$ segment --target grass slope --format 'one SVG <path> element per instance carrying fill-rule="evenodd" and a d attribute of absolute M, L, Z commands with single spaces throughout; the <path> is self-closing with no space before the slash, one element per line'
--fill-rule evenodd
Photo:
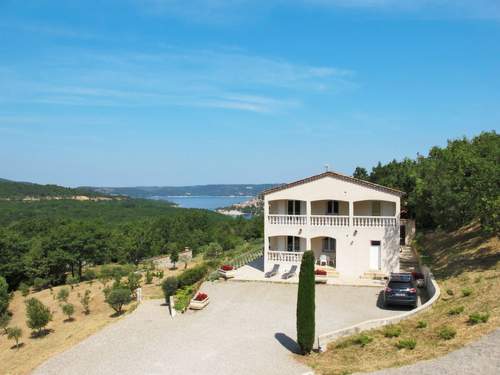
<path fill-rule="evenodd" d="M 362 335 L 343 339 L 330 344 L 327 353 L 298 358 L 314 369 L 317 374 L 344 374 L 369 371 L 390 367 L 396 367 L 443 355 L 468 343 L 493 330 L 500 325 L 500 242 L 498 237 L 483 235 L 478 225 L 470 225 L 451 233 L 441 232 L 428 233 L 419 242 L 419 251 L 424 253 L 434 272 L 442 292 L 442 296 L 431 309 L 399 324 L 401 331 L 400 337 L 386 337 L 386 328 L 371 330 Z M 485 323 L 471 324 L 468 316 L 475 313 L 489 314 L 489 320 Z M 416 345 L 414 349 L 398 349 L 399 340 L 415 339 Z M 439 335 L 444 326 L 456 331 L 456 336 L 448 340 L 442 339 Z M 466 295 L 469 290 L 471 295 Z"/>

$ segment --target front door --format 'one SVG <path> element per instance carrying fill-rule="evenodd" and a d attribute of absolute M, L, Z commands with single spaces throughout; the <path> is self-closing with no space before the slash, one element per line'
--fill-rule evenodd
<path fill-rule="evenodd" d="M 371 241 L 370 252 L 369 264 L 369 268 L 372 270 L 379 270 L 382 268 L 380 267 L 381 261 L 381 246 L 380 241 Z"/>

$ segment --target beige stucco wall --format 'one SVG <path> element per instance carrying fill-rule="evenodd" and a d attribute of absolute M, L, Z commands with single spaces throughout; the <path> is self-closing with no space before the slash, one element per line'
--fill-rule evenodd
<path fill-rule="evenodd" d="M 382 272 L 399 272 L 399 225 L 383 227 L 355 227 L 296 225 L 270 225 L 265 219 L 265 247 L 267 251 L 270 236 L 289 235 L 304 237 L 305 244 L 304 248 L 311 249 L 317 244 L 315 238 L 323 236 L 336 238 L 337 244 L 337 270 L 341 276 L 352 277 L 359 277 L 369 270 L 369 254 L 371 241 L 381 241 Z M 396 194 L 378 190 L 365 186 L 331 177 L 327 177 L 311 182 L 268 194 L 264 198 L 265 202 L 264 206 L 265 218 L 269 213 L 269 201 L 274 208 L 275 200 L 282 200 L 284 208 L 288 199 L 303 200 L 310 213 L 313 206 L 316 211 L 318 202 L 312 206 L 311 201 L 336 200 L 346 202 L 338 208 L 347 214 L 351 206 L 355 215 L 371 216 L 371 200 L 381 201 L 381 215 L 399 218 L 400 208 L 400 197 Z M 272 265 L 267 264 L 265 255 L 265 270 L 271 269 Z M 286 207 L 281 213 L 286 215 Z"/>

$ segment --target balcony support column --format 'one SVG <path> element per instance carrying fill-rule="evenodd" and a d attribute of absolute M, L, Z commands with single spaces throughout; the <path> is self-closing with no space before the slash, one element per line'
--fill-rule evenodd
<path fill-rule="evenodd" d="M 306 213 L 305 213 L 307 216 L 307 224 L 310 224 L 310 217 L 312 213 L 311 210 L 311 201 L 306 201 Z"/>
<path fill-rule="evenodd" d="M 306 249 L 305 249 L 306 251 L 311 250 L 312 250 L 311 247 L 311 239 L 310 237 L 306 237 Z"/>

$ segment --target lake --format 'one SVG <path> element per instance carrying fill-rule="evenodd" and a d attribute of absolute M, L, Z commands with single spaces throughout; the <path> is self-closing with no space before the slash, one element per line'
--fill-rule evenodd
<path fill-rule="evenodd" d="M 171 201 L 184 208 L 198 208 L 203 209 L 214 210 L 218 208 L 226 207 L 249 200 L 253 196 L 238 196 L 234 197 L 230 196 L 162 196 L 160 197 L 155 197 L 154 199 Z"/>

